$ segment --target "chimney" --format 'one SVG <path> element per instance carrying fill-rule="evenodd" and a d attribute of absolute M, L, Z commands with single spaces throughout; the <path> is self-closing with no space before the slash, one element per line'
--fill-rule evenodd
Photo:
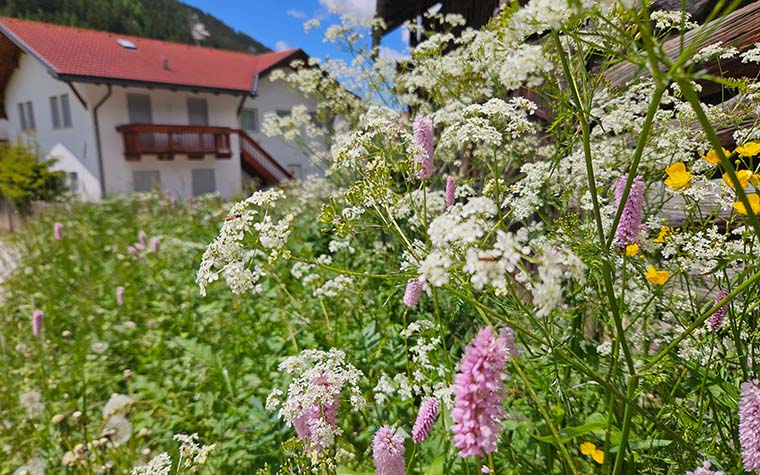
<path fill-rule="evenodd" d="M 165 55 L 163 58 L 163 69 L 166 71 L 171 71 L 169 65 L 169 61 L 167 57 Z"/>

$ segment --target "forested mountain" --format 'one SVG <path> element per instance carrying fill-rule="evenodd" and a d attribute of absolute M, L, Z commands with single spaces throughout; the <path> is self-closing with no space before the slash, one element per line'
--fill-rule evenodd
<path fill-rule="evenodd" d="M 255 53 L 267 52 L 269 48 L 247 35 L 233 29 L 214 16 L 209 15 L 196 8 L 175 0 L 0 0 L 0 15 L 36 20 L 107 31 L 118 33 L 185 43 L 193 43 L 191 28 L 197 22 L 203 23 L 210 34 L 203 42 L 203 46 Z"/>

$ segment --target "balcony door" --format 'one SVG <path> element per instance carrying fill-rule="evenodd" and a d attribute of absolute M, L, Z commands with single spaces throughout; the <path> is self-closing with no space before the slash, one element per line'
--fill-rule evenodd
<path fill-rule="evenodd" d="M 187 102 L 188 116 L 189 124 L 195 126 L 209 126 L 208 113 L 208 106 L 205 98 L 200 98 L 188 97 Z M 209 134 L 194 134 L 183 139 L 186 140 L 202 142 L 200 143 L 185 144 L 191 145 L 195 148 L 206 150 L 213 148 L 213 135 Z"/>
<path fill-rule="evenodd" d="M 129 123 L 134 124 L 149 124 L 153 123 L 152 114 L 151 99 L 149 94 L 127 93 L 127 105 L 128 109 Z M 142 149 L 151 149 L 155 147 L 157 142 L 156 138 L 153 133 L 146 132 L 137 134 Z"/>

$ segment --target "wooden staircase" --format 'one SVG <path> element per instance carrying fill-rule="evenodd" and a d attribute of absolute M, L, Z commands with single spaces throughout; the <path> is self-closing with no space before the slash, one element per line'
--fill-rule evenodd
<path fill-rule="evenodd" d="M 279 184 L 280 182 L 293 179 L 292 174 L 284 168 L 275 160 L 252 138 L 244 131 L 240 129 L 234 129 L 240 139 L 241 164 L 247 173 L 260 176 L 268 185 L 273 186 Z"/>

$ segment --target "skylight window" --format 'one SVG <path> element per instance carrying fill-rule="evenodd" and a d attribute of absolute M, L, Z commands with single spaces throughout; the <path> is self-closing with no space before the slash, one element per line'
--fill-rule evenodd
<path fill-rule="evenodd" d="M 121 46 L 123 47 L 123 48 L 136 50 L 137 46 L 131 41 L 126 39 L 121 38 L 117 38 L 115 41 Z"/>

